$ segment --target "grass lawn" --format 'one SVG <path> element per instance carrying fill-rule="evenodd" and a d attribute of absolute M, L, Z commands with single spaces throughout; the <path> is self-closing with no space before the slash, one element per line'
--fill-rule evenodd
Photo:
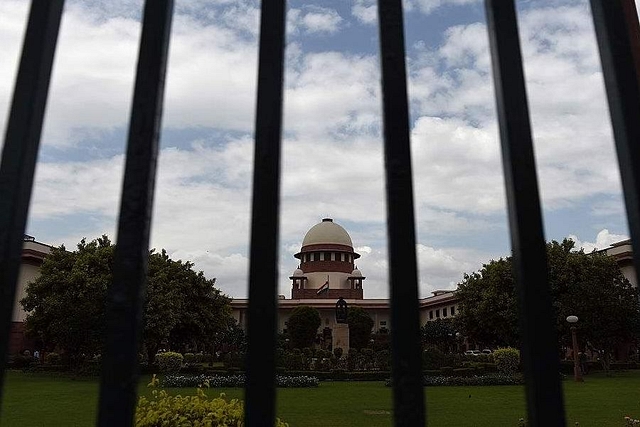
<path fill-rule="evenodd" d="M 98 389 L 98 380 L 72 380 L 68 378 L 8 372 L 0 425 L 25 427 L 38 426 L 92 426 L 95 418 Z M 391 390 L 379 382 L 324 382 L 316 389 L 278 389 L 278 415 L 292 426 L 390 426 L 392 419 Z M 494 386 L 490 387 L 436 387 L 427 389 L 428 425 L 433 427 L 466 426 L 516 426 L 519 418 L 525 416 L 524 388 L 516 386 Z M 572 426 L 578 420 L 581 427 L 594 427 L 623 426 L 624 415 L 640 417 L 640 371 L 628 371 L 609 378 L 597 374 L 588 376 L 582 385 L 568 380 L 563 383 L 568 425 Z M 242 389 L 208 390 L 210 397 L 224 391 L 229 398 L 242 398 Z M 169 389 L 172 394 L 192 393 L 194 389 Z M 145 378 L 139 389 L 140 394 L 149 395 Z"/>

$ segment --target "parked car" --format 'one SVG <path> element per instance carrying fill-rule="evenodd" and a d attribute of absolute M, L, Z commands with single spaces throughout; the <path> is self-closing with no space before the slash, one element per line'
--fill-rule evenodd
<path fill-rule="evenodd" d="M 468 356 L 470 355 L 473 356 L 477 356 L 483 354 L 478 350 L 466 350 L 464 354 Z"/>
<path fill-rule="evenodd" d="M 483 349 L 482 352 L 482 354 L 492 354 L 492 350 L 488 349 Z"/>

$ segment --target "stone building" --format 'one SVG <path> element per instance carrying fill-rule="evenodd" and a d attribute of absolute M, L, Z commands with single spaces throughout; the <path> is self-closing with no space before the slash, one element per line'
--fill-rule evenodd
<path fill-rule="evenodd" d="M 15 354 L 26 349 L 31 351 L 35 350 L 33 342 L 26 337 L 24 325 L 26 314 L 19 303 L 20 299 L 24 297 L 28 283 L 36 279 L 40 273 L 40 268 L 45 257 L 49 254 L 51 247 L 43 243 L 38 242 L 31 236 L 25 235 L 21 259 L 21 263 L 18 280 L 15 299 L 10 332 L 9 350 L 9 354 Z"/>

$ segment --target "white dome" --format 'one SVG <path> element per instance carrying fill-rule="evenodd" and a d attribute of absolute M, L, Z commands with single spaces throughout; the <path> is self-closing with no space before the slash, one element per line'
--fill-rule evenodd
<path fill-rule="evenodd" d="M 353 270 L 351 274 L 354 277 L 361 277 L 362 275 L 359 269 L 358 270 L 357 268 Z"/>
<path fill-rule="evenodd" d="M 293 273 L 293 277 L 300 277 L 304 275 L 304 271 L 299 268 L 297 268 Z"/>
<path fill-rule="evenodd" d="M 321 223 L 315 225 L 308 231 L 303 240 L 302 246 L 321 244 L 339 244 L 353 247 L 351 239 L 349 235 L 345 229 L 339 225 L 333 222 L 332 218 L 324 218 Z"/>

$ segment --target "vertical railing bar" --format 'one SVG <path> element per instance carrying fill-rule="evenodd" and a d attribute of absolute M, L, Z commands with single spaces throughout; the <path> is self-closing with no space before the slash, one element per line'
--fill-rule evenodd
<path fill-rule="evenodd" d="M 246 425 L 250 427 L 273 425 L 275 421 L 275 357 L 277 318 L 278 243 L 280 191 L 280 165 L 285 37 L 285 0 L 263 0 L 261 7 L 257 100 L 256 112 L 252 212 L 250 252 L 248 327 L 248 347 L 246 364 L 247 372 L 245 399 Z"/>
<path fill-rule="evenodd" d="M 565 426 L 563 399 L 559 375 L 558 344 L 548 280 L 547 260 L 533 146 L 529 116 L 515 5 L 513 0 L 486 0 L 487 21 L 492 60 L 509 217 L 512 247 L 519 305 L 522 356 L 526 385 L 529 425 L 536 427 Z"/>
<path fill-rule="evenodd" d="M 640 246 L 640 28 L 634 0 L 590 0 L 601 60 L 620 172 L 630 232 L 635 255 L 634 260 L 636 275 L 640 278 L 640 258 L 637 251 Z"/>
<path fill-rule="evenodd" d="M 127 149 L 116 246 L 115 250 L 113 283 L 108 291 L 106 319 L 107 323 L 105 349 L 100 390 L 98 426 L 132 426 L 136 402 L 138 355 L 142 310 L 145 293 L 149 250 L 149 239 L 159 141 L 168 50 L 173 9 L 173 0 L 147 0 L 145 4 Z"/>
<path fill-rule="evenodd" d="M 4 371 L 9 343 L 13 306 L 16 294 L 16 286 L 20 268 L 25 229 L 32 190 L 44 115 L 48 94 L 53 60 L 57 42 L 64 0 L 34 0 L 31 5 L 7 128 L 0 166 L 0 288 L 0 356 L 2 360 L 0 368 L 0 405 L 3 397 Z"/>
<path fill-rule="evenodd" d="M 393 356 L 392 376 L 394 409 L 394 423 L 398 426 L 425 426 L 424 388 L 422 379 L 420 327 L 418 297 L 418 284 L 414 214 L 408 108 L 402 4 L 401 0 L 378 0 L 382 81 L 384 145 L 386 181 L 387 218 L 391 307 L 392 346 Z"/>

